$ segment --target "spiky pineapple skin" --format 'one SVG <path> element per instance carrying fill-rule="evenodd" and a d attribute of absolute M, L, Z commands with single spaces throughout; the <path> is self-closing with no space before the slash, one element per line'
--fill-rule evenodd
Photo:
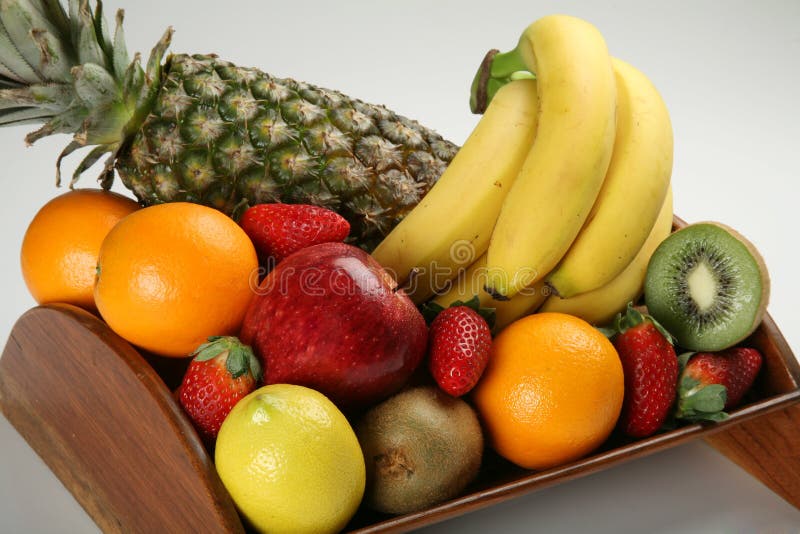
<path fill-rule="evenodd" d="M 188 201 L 209 205 L 233 215 L 250 205 L 266 202 L 310 203 L 337 211 L 352 224 L 351 240 L 370 250 L 411 210 L 438 179 L 458 149 L 436 133 L 381 106 L 367 104 L 336 92 L 293 80 L 276 78 L 255 69 L 239 67 L 210 55 L 172 55 L 166 63 L 164 81 L 154 104 L 140 128 L 118 154 L 116 168 L 124 184 L 146 205 L 165 202 Z"/>

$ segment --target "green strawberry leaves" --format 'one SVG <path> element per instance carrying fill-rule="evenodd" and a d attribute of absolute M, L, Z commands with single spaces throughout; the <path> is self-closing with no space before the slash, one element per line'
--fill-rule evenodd
<path fill-rule="evenodd" d="M 598 328 L 606 337 L 610 339 L 617 335 L 646 322 L 650 322 L 656 329 L 670 344 L 675 345 L 675 341 L 672 335 L 659 323 L 650 315 L 642 313 L 634 307 L 632 302 L 629 302 L 625 313 L 618 313 L 609 327 Z"/>
<path fill-rule="evenodd" d="M 479 296 L 474 296 L 470 300 L 466 301 L 457 300 L 450 304 L 449 308 L 464 306 L 473 310 L 479 314 L 487 323 L 490 329 L 493 329 L 496 319 L 496 312 L 495 308 L 489 308 L 481 307 Z M 431 301 L 423 304 L 419 309 L 429 326 L 440 312 L 445 310 L 446 308 L 434 302 Z"/>
<path fill-rule="evenodd" d="M 685 352 L 678 357 L 681 374 L 677 396 L 677 402 L 674 414 L 675 418 L 693 422 L 702 421 L 709 421 L 716 422 L 723 421 L 728 418 L 728 414 L 723 410 L 727 400 L 727 388 L 720 384 L 705 384 L 684 372 L 689 361 L 696 352 Z"/>
<path fill-rule="evenodd" d="M 446 308 L 436 303 L 432 302 L 426 302 L 420 306 L 420 311 L 429 327 L 435 319 L 440 313 L 446 309 Z"/>
<path fill-rule="evenodd" d="M 697 380 L 686 377 L 680 382 L 679 395 L 675 418 L 694 422 L 701 421 L 708 421 L 719 422 L 728 418 L 728 414 L 723 411 L 727 398 L 727 390 L 724 385 L 716 384 L 702 385 Z"/>
<path fill-rule="evenodd" d="M 244 344 L 234 336 L 212 336 L 208 338 L 208 342 L 201 345 L 190 355 L 197 361 L 208 361 L 227 353 L 225 365 L 227 370 L 234 379 L 250 372 L 257 382 L 262 379 L 262 371 L 260 363 L 249 346 Z"/>
<path fill-rule="evenodd" d="M 689 360 L 697 352 L 692 351 L 688 352 L 684 352 L 678 356 L 679 370 L 682 374 L 687 365 Z"/>

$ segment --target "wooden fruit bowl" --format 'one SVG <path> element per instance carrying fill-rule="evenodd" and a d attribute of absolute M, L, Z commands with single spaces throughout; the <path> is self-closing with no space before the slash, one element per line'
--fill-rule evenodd
<path fill-rule="evenodd" d="M 232 501 L 215 472 L 212 460 L 171 393 L 188 362 L 160 359 L 141 354 L 96 317 L 73 306 L 59 304 L 35 307 L 21 316 L 12 331 L 0 362 L 0 409 L 104 532 L 161 532 L 165 530 L 236 533 L 246 531 Z M 800 507 L 800 367 L 779 330 L 768 316 L 745 344 L 761 350 L 765 359 L 761 374 L 745 402 L 724 423 L 691 424 L 635 442 L 613 435 L 602 448 L 584 459 L 538 473 L 518 468 L 487 451 L 479 478 L 458 498 L 417 513 L 392 518 L 361 509 L 348 526 L 354 532 L 395 532 L 408 531 L 669 448 L 701 437 L 796 507 Z"/>

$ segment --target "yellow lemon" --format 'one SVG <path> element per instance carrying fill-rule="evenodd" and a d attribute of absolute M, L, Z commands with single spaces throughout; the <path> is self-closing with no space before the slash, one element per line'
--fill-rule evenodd
<path fill-rule="evenodd" d="M 245 519 L 260 532 L 324 533 L 341 531 L 357 509 L 363 496 L 365 485 L 365 462 L 357 438 L 346 418 L 330 400 L 317 391 L 301 386 L 282 384 L 263 386 L 239 401 L 223 423 L 216 442 L 215 461 L 219 476 Z"/>

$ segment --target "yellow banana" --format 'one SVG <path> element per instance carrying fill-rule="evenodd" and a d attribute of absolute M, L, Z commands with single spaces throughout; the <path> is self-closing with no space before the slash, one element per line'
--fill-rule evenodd
<path fill-rule="evenodd" d="M 501 208 L 487 252 L 487 291 L 497 299 L 509 298 L 548 274 L 562 258 L 582 227 L 598 195 L 611 158 L 615 134 L 616 87 L 612 65 L 604 39 L 598 30 L 588 22 L 569 16 L 555 15 L 539 19 L 525 30 L 516 49 L 508 53 L 520 56 L 528 69 L 536 75 L 539 100 L 539 124 L 533 145 Z"/>
<path fill-rule="evenodd" d="M 415 270 L 414 282 L 407 285 L 407 291 L 416 303 L 424 302 L 441 286 L 456 276 L 485 251 L 500 208 L 529 151 L 536 131 L 538 102 L 536 81 L 519 79 L 500 88 L 480 121 L 439 180 L 418 205 L 391 232 L 372 253 L 373 257 L 402 284 L 408 281 L 409 274 Z"/>
<path fill-rule="evenodd" d="M 495 308 L 496 316 L 494 331 L 497 332 L 514 321 L 536 310 L 545 300 L 549 294 L 548 288 L 541 282 L 523 290 L 507 301 L 497 301 L 491 298 L 489 294 L 482 290 L 486 282 L 486 254 L 480 257 L 454 281 L 448 291 L 437 296 L 433 301 L 443 307 L 447 307 L 455 301 L 469 301 L 477 295 L 480 301 L 480 307 Z"/>
<path fill-rule="evenodd" d="M 667 195 L 651 231 L 645 242 L 630 264 L 616 277 L 612 281 L 598 289 L 565 299 L 554 295 L 549 297 L 538 311 L 543 312 L 560 312 L 578 316 L 595 325 L 604 325 L 611 321 L 616 314 L 624 309 L 628 302 L 636 301 L 641 294 L 649 260 L 658 245 L 670 234 L 673 218 L 673 206 L 672 189 L 668 188 Z"/>
<path fill-rule="evenodd" d="M 547 276 L 547 283 L 557 295 L 567 298 L 599 288 L 614 279 L 632 260 L 646 240 L 664 202 L 671 175 L 673 159 L 673 136 L 668 110 L 657 90 L 644 74 L 625 62 L 611 58 L 616 77 L 617 97 L 617 123 L 613 154 L 603 185 L 584 226 L 555 270 Z"/>

